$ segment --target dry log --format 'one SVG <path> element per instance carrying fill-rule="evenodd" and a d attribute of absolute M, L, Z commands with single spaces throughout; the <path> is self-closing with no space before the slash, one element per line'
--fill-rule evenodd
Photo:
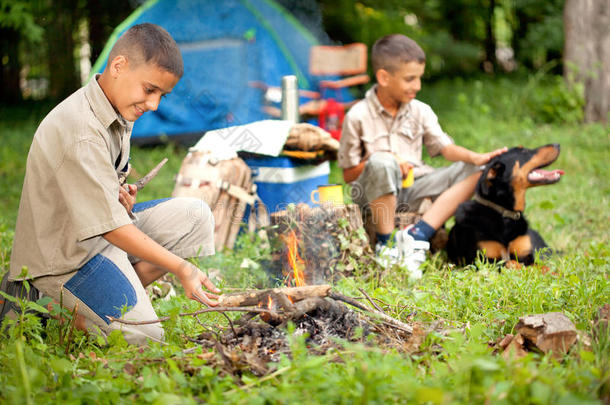
<path fill-rule="evenodd" d="M 515 330 L 529 342 L 544 353 L 551 351 L 555 357 L 560 357 L 567 353 L 577 338 L 577 332 L 574 325 L 564 313 L 554 312 L 552 313 L 540 314 L 525 316 L 520 318 Z"/>
<path fill-rule="evenodd" d="M 300 301 L 306 298 L 317 297 L 327 297 L 330 291 L 330 285 L 311 285 L 313 286 L 293 287 L 287 287 L 262 290 L 255 290 L 221 295 L 219 298 L 219 305 L 223 307 L 232 307 L 255 306 L 261 303 L 266 304 L 268 297 L 272 294 L 283 294 L 294 302 Z"/>

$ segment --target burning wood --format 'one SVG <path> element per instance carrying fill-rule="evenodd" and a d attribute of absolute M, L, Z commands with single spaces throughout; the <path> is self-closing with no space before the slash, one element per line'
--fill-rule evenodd
<path fill-rule="evenodd" d="M 305 204 L 299 204 L 288 209 L 271 214 L 271 227 L 269 235 L 273 245 L 273 261 L 270 271 L 280 278 L 284 279 L 286 284 L 297 286 L 325 283 L 341 271 L 348 273 L 354 269 L 353 263 L 372 259 L 372 252 L 362 226 L 362 220 L 358 206 L 353 204 L 339 206 L 327 204 L 312 208 Z"/>
<path fill-rule="evenodd" d="M 219 298 L 219 305 L 225 307 L 256 306 L 267 301 L 269 296 L 273 294 L 277 295 L 282 294 L 294 302 L 300 301 L 306 298 L 317 297 L 324 297 L 328 295 L 331 288 L 330 285 L 311 285 L 313 286 L 293 287 L 285 287 L 266 290 L 252 290 L 241 292 L 221 295 Z"/>

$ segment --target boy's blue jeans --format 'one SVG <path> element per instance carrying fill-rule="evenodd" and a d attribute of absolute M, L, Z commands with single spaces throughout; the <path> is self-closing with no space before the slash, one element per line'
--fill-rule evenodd
<path fill-rule="evenodd" d="M 78 313 L 85 317 L 87 328 L 92 330 L 99 329 L 104 336 L 116 329 L 122 330 L 128 343 L 145 344 L 147 339 L 162 341 L 164 333 L 160 323 L 145 325 L 128 325 L 110 321 L 109 317 L 138 321 L 153 320 L 157 317 L 146 291 L 133 267 L 139 260 L 107 242 L 105 247 L 91 258 L 77 271 L 65 275 L 44 277 L 34 280 L 33 284 L 43 293 L 58 302 L 62 301 L 64 306 L 71 311 L 78 304 Z M 214 221 L 210 209 L 203 201 L 193 198 L 171 198 L 144 202 L 134 205 L 133 211 L 136 216 L 135 225 L 155 241 L 178 256 L 184 258 L 204 256 L 214 254 Z"/>

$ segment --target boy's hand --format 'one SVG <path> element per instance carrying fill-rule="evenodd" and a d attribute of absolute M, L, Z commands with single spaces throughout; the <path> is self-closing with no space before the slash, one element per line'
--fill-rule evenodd
<path fill-rule="evenodd" d="M 126 184 L 119 188 L 119 201 L 125 208 L 128 213 L 131 214 L 133 206 L 136 201 L 137 189 L 136 185 Z"/>
<path fill-rule="evenodd" d="M 402 179 L 406 178 L 409 172 L 414 166 L 414 165 L 407 161 L 400 158 L 397 154 L 393 154 L 396 160 L 399 165 L 402 175 Z"/>
<path fill-rule="evenodd" d="M 187 268 L 181 272 L 183 274 L 177 275 L 185 291 L 185 295 L 189 298 L 208 306 L 218 306 L 217 297 L 219 296 L 213 293 L 220 293 L 220 291 L 209 279 L 202 271 L 192 264 L 185 261 Z M 214 292 L 212 293 L 203 290 L 202 286 L 205 286 L 207 290 Z"/>
<path fill-rule="evenodd" d="M 494 151 L 482 154 L 478 153 L 473 157 L 473 161 L 472 163 L 478 166 L 486 164 L 492 159 L 495 157 L 500 155 L 507 151 L 508 149 L 507 147 L 503 147 L 495 150 Z"/>

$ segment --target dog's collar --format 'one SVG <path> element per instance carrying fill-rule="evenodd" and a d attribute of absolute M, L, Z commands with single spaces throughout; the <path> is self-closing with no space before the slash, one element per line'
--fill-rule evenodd
<path fill-rule="evenodd" d="M 475 194 L 473 200 L 480 204 L 493 209 L 499 213 L 504 217 L 509 218 L 513 220 L 519 220 L 522 216 L 522 211 L 515 211 L 509 210 L 495 203 L 484 198 L 477 194 Z"/>

